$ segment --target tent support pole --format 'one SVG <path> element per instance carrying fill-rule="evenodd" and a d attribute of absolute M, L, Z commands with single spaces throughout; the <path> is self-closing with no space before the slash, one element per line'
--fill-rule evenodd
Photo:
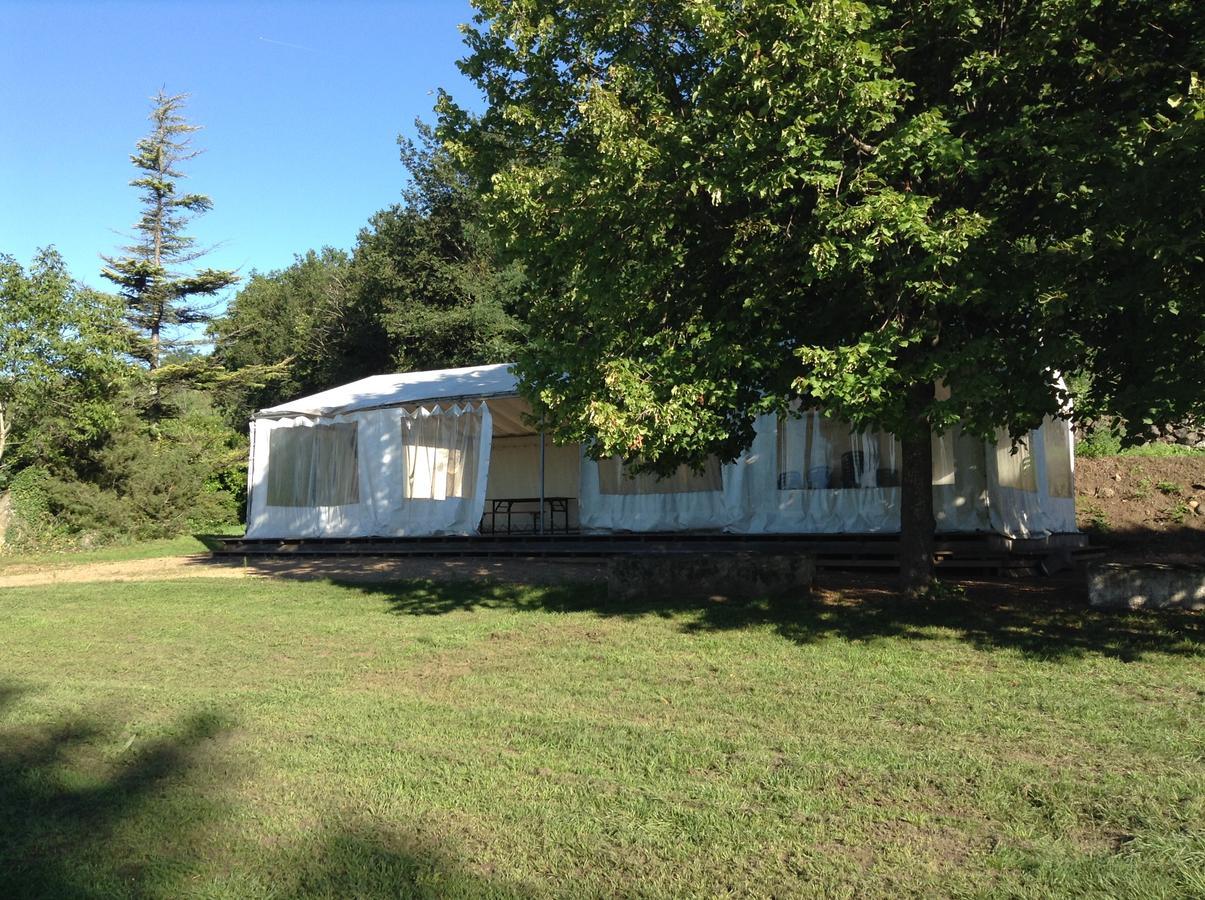
<path fill-rule="evenodd" d="M 541 429 L 540 436 L 540 467 L 539 490 L 540 495 L 539 508 L 540 508 L 539 519 L 540 534 L 543 535 L 545 530 L 545 433 Z"/>
<path fill-rule="evenodd" d="M 249 425 L 249 443 L 247 488 L 245 504 L 245 529 L 251 525 L 252 519 L 252 494 L 254 489 L 256 420 L 252 419 Z"/>

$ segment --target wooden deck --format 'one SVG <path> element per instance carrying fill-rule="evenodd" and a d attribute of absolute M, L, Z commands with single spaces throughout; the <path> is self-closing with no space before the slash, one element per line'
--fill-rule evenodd
<path fill-rule="evenodd" d="M 481 535 L 460 537 L 277 539 L 220 538 L 213 551 L 218 556 L 263 556 L 282 557 L 345 556 L 598 558 L 622 555 L 728 554 L 732 553 L 801 554 L 814 557 L 820 570 L 877 570 L 886 573 L 898 570 L 899 535 L 741 535 L 693 532 L 683 533 L 512 535 Z M 1087 546 L 1086 535 L 1064 534 L 1041 539 L 1017 540 L 993 534 L 950 534 L 937 537 L 936 564 L 942 572 L 1025 577 L 1062 571 L 1095 552 Z"/>

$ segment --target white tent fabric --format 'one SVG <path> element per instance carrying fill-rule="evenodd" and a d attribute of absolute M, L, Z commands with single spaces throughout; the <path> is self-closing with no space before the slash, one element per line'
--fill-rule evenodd
<path fill-rule="evenodd" d="M 619 496 L 601 489 L 610 461 L 596 462 L 583 456 L 581 486 L 581 526 L 587 530 L 667 531 L 716 528 L 739 533 L 887 533 L 899 530 L 899 443 L 888 434 L 852 432 L 847 425 L 810 411 L 797 418 L 760 417 L 755 424 L 755 442 L 733 464 L 721 466 L 721 483 L 714 490 L 635 489 Z M 976 531 L 990 528 L 983 471 L 983 444 L 955 433 L 935 439 L 934 499 L 939 531 Z"/>
<path fill-rule="evenodd" d="M 510 367 L 502 365 L 374 377 L 262 411 L 252 426 L 247 536 L 254 538 L 279 538 L 469 534 L 478 532 L 486 499 L 534 497 L 539 493 L 539 438 L 531 433 Z M 684 468 L 668 479 L 629 474 L 619 460 L 591 461 L 578 447 L 545 446 L 545 496 L 577 497 L 577 520 L 585 531 L 723 530 L 741 533 L 887 533 L 899 530 L 899 445 L 889 434 L 855 432 L 838 421 L 811 410 L 795 416 L 758 418 L 752 446 L 731 465 L 712 464 L 697 474 Z M 1068 421 L 1048 418 L 1015 453 L 1006 435 L 990 446 L 954 431 L 933 439 L 933 491 L 938 530 L 952 532 L 990 531 L 1016 538 L 1075 531 L 1073 442 Z M 498 434 L 486 397 L 499 406 Z"/>
<path fill-rule="evenodd" d="M 647 475 L 631 477 L 613 460 L 594 461 L 583 456 L 580 484 L 580 522 L 583 530 L 602 531 L 653 531 L 706 530 L 728 527 L 741 506 L 741 479 L 731 466 L 723 466 L 718 478 L 713 474 L 694 475 L 688 471 L 670 477 L 667 484 L 658 485 L 655 477 Z"/>
<path fill-rule="evenodd" d="M 1025 442 L 1015 447 L 1006 433 L 1000 432 L 996 445 L 987 449 L 988 508 L 990 515 L 990 529 L 1014 537 L 1030 537 L 1077 530 L 1073 492 L 1074 454 L 1069 421 L 1047 417 L 1040 428 L 1030 432 Z"/>
<path fill-rule="evenodd" d="M 367 410 L 329 417 L 262 418 L 253 422 L 247 536 L 251 538 L 285 538 L 470 534 L 477 530 L 484 507 L 492 431 L 489 408 L 484 402 L 476 404 Z"/>
<path fill-rule="evenodd" d="M 270 469 L 267 484 L 268 504 L 278 507 L 329 507 L 355 504 L 359 502 L 359 476 L 357 462 L 358 426 L 354 423 L 344 422 L 274 430 L 269 433 L 269 453 L 278 464 Z"/>
<path fill-rule="evenodd" d="M 508 363 L 440 370 L 373 376 L 325 391 L 262 410 L 259 417 L 282 417 L 293 416 L 328 417 L 360 411 L 387 407 L 463 400 L 476 401 L 497 396 L 514 396 L 517 391 L 517 380 Z"/>
<path fill-rule="evenodd" d="M 852 431 L 847 424 L 810 410 L 798 418 L 763 417 L 757 425 L 766 432 L 766 455 L 774 460 L 766 475 L 773 475 L 772 483 L 764 476 L 757 484 L 762 502 L 754 504 L 765 511 L 766 524 L 777 530 L 796 532 L 877 532 L 898 529 L 899 513 L 899 444 L 890 434 Z"/>
<path fill-rule="evenodd" d="M 933 482 L 934 508 L 937 530 L 945 532 L 972 532 L 989 530 L 988 500 L 985 451 L 983 442 L 964 435 L 956 427 L 945 434 L 933 437 Z"/>
<path fill-rule="evenodd" d="M 391 498 L 387 524 L 394 530 L 378 532 L 397 535 L 446 534 L 469 534 L 477 531 L 483 512 L 490 457 L 491 425 L 489 409 L 483 401 L 475 408 L 470 405 L 419 409 L 412 414 L 400 411 L 399 492 Z"/>
<path fill-rule="evenodd" d="M 452 407 L 445 413 L 437 406 L 432 409 L 420 408 L 413 413 L 403 410 L 399 421 L 402 447 L 402 496 L 404 500 L 432 500 L 441 501 L 471 496 L 474 490 L 477 461 L 480 447 L 481 417 L 470 407 Z"/>
<path fill-rule="evenodd" d="M 495 419 L 495 435 L 491 452 L 486 499 L 498 498 L 537 497 L 540 492 L 540 435 L 498 437 Z M 546 439 L 544 449 L 544 479 L 545 495 L 553 497 L 579 497 L 581 460 L 578 445 L 558 445 Z"/>
<path fill-rule="evenodd" d="M 483 530 L 505 531 L 510 520 L 506 514 L 508 509 L 521 513 L 514 521 L 522 522 L 527 519 L 523 513 L 536 511 L 538 503 L 530 502 L 513 506 L 503 505 L 494 516 L 492 501 L 539 497 L 541 490 L 541 438 L 536 434 L 499 436 L 497 409 L 492 408 L 495 427 L 486 492 L 487 507 L 491 512 L 483 523 Z M 567 498 L 562 512 L 559 504 L 555 514 L 546 508 L 548 530 L 580 527 L 579 510 L 581 461 L 578 444 L 558 445 L 545 438 L 543 458 L 543 485 L 545 498 Z"/>
<path fill-rule="evenodd" d="M 351 536 L 359 533 L 371 511 L 380 480 L 375 466 L 370 464 L 366 449 L 374 444 L 375 423 L 351 420 L 341 417 L 321 421 L 299 417 L 274 420 L 259 420 L 253 423 L 251 437 L 250 487 L 247 536 L 252 537 L 286 537 Z M 341 490 L 320 484 L 332 475 L 346 488 Z M 354 492 L 345 487 L 354 483 Z"/>

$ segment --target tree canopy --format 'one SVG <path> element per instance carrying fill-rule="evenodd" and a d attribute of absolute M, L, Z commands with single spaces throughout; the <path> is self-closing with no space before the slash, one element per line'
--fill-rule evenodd
<path fill-rule="evenodd" d="M 127 367 L 119 354 L 124 345 L 119 306 L 113 297 L 85 288 L 71 278 L 60 254 L 51 247 L 39 251 L 27 269 L 9 255 L 0 255 L 0 465 L 7 469 L 58 457 L 105 428 L 112 418 L 111 398 Z"/>
<path fill-rule="evenodd" d="M 441 96 L 440 135 L 486 190 L 483 209 L 510 257 L 524 266 L 531 332 L 520 370 L 536 409 L 557 435 L 662 471 L 712 453 L 731 459 L 750 443 L 754 416 L 801 400 L 852 422 L 896 432 L 904 442 L 904 533 L 933 530 L 926 482 L 928 432 L 954 426 L 988 437 L 1001 426 L 1018 435 L 1067 405 L 1061 373 L 1095 370 L 1090 402 L 1135 415 L 1133 379 L 1159 391 L 1145 412 L 1169 415 L 1202 404 L 1193 369 L 1202 351 L 1201 210 L 1175 196 L 1201 196 L 1201 88 L 1195 77 L 1204 44 L 1200 14 L 1187 2 L 1065 0 L 988 6 L 969 0 L 933 2 L 810 2 L 481 0 L 462 69 L 484 92 L 488 109 L 475 117 Z M 1144 323 L 1134 352 L 1113 352 L 1120 333 Z M 1151 350 L 1168 340 L 1191 342 L 1174 363 Z"/>
<path fill-rule="evenodd" d="M 492 239 L 480 222 L 478 193 L 421 124 L 419 142 L 401 140 L 402 158 L 411 178 L 403 200 L 374 214 L 361 231 L 351 254 L 329 248 L 299 256 L 288 269 L 253 275 L 212 329 L 216 358 L 231 370 L 286 361 L 287 378 L 247 394 L 240 406 L 241 416 L 280 400 L 390 370 L 416 370 L 509 361 L 524 335 L 516 304 L 518 267 L 498 265 Z"/>

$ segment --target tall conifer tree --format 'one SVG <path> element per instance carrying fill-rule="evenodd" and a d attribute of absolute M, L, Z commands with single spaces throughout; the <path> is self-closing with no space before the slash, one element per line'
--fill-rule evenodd
<path fill-rule="evenodd" d="M 205 268 L 189 271 L 190 265 L 207 252 L 196 247 L 195 239 L 184 234 L 185 227 L 196 216 L 212 208 L 211 198 L 199 193 L 177 193 L 177 181 L 185 176 L 180 166 L 200 153 L 191 146 L 191 135 L 201 127 L 187 122 L 182 113 L 187 94 L 168 95 L 162 88 L 152 99 L 152 131 L 138 142 L 131 161 L 140 174 L 129 183 L 140 191 L 142 214 L 135 226 L 136 242 L 121 249 L 124 255 L 104 258 L 103 276 L 118 286 L 126 308 L 125 318 L 135 335 L 133 355 L 146 362 L 152 372 L 160 367 L 164 354 L 180 343 L 173 333 L 179 327 L 207 323 L 212 317 L 207 306 L 197 300 L 215 295 L 240 280 L 233 271 Z"/>

